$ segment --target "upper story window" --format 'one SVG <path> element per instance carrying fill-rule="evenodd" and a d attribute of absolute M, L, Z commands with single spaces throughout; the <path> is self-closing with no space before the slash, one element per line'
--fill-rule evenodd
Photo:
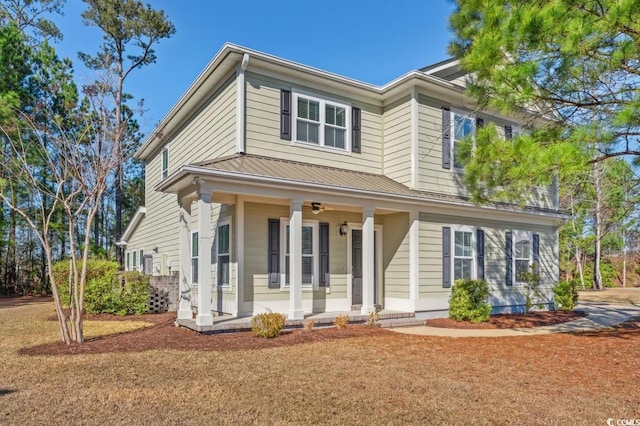
<path fill-rule="evenodd" d="M 453 166 L 457 169 L 462 169 L 464 166 L 461 161 L 459 151 L 460 142 L 466 138 L 474 135 L 474 123 L 475 119 L 473 115 L 464 113 L 457 111 L 452 111 L 451 121 L 453 129 L 453 136 L 451 146 L 451 157 L 453 160 Z"/>
<path fill-rule="evenodd" d="M 162 169 L 161 178 L 164 179 L 167 177 L 168 173 L 168 167 L 169 157 L 168 148 L 165 148 L 162 152 Z"/>
<path fill-rule="evenodd" d="M 294 99 L 293 105 L 294 107 L 293 116 L 295 117 L 294 134 L 294 141 L 308 143 L 330 148 L 345 150 L 349 150 L 349 133 L 347 130 L 349 125 L 348 121 L 350 106 L 332 101 L 296 93 L 293 93 Z"/>

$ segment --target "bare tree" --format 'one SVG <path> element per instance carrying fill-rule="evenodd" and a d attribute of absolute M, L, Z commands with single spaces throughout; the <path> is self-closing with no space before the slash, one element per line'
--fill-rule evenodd
<path fill-rule="evenodd" d="M 0 166 L 3 176 L 11 175 L 19 179 L 3 179 L 0 183 L 0 199 L 25 222 L 39 240 L 46 255 L 47 270 L 59 322 L 62 341 L 68 344 L 72 341 L 80 342 L 84 341 L 83 326 L 84 295 L 87 273 L 87 261 L 90 251 L 91 226 L 95 217 L 102 194 L 106 191 L 110 173 L 119 160 L 113 145 L 108 143 L 107 131 L 109 127 L 99 120 L 101 114 L 93 114 L 86 108 L 76 122 L 86 124 L 81 128 L 66 131 L 59 126 L 52 125 L 49 129 L 40 129 L 24 114 L 17 112 L 10 129 L 7 125 L 0 126 L 0 136 L 4 140 L 6 149 L 1 153 Z M 69 280 L 69 318 L 65 315 L 59 290 L 59 285 L 53 273 L 53 255 L 50 229 L 59 211 L 64 214 L 69 244 L 70 265 Z M 32 201 L 29 208 L 14 204 L 11 195 L 16 180 L 32 193 Z M 48 184 L 43 184 L 39 176 L 45 169 L 50 178 Z M 38 159 L 37 163 L 33 161 L 35 155 Z"/>

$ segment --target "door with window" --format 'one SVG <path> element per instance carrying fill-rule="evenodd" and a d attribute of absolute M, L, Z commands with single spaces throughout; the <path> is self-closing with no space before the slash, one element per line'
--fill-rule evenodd
<path fill-rule="evenodd" d="M 362 269 L 363 265 L 362 246 L 362 230 L 357 230 L 352 230 L 351 243 L 352 282 L 352 305 L 362 305 Z M 377 229 L 374 233 L 374 303 L 378 305 L 378 261 L 378 243 L 377 245 L 378 234 Z"/>

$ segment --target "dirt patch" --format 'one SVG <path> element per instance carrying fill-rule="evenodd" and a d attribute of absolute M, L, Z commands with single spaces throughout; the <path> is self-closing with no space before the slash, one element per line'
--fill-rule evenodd
<path fill-rule="evenodd" d="M 528 314 L 500 314 L 491 316 L 488 322 L 480 323 L 473 323 L 466 321 L 456 321 L 450 318 L 444 318 L 426 320 L 425 325 L 433 327 L 463 329 L 494 329 L 517 328 L 528 328 L 545 326 L 563 323 L 581 318 L 587 316 L 586 312 L 576 310 L 576 311 L 567 312 L 566 311 L 541 311 Z"/>

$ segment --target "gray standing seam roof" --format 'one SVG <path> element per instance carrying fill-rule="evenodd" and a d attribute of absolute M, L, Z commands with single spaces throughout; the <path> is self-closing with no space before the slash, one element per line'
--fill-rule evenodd
<path fill-rule="evenodd" d="M 475 206 L 468 197 L 414 190 L 384 175 L 349 170 L 333 167 L 247 154 L 233 154 L 235 155 L 195 163 L 194 166 L 215 170 L 238 173 L 260 177 L 272 178 L 301 183 L 309 183 L 362 191 L 419 198 L 428 201 L 441 201 L 470 206 Z M 530 206 L 521 207 L 510 203 L 494 202 L 487 205 L 497 208 L 504 208 L 512 210 L 544 213 L 563 214 L 557 210 Z"/>

